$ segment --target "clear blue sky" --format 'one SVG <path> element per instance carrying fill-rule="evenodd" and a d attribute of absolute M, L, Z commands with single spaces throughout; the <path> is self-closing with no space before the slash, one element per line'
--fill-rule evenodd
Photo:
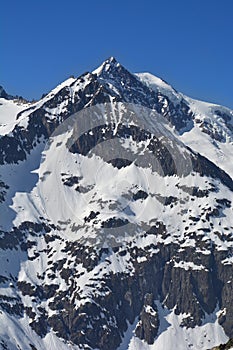
<path fill-rule="evenodd" d="M 114 56 L 127 68 L 133 72 L 139 72 L 148 71 L 163 78 L 177 89 L 192 97 L 223 104 L 233 109 L 233 0 L 120 0 L 68 0 L 64 1 L 56 0 L 42 0 L 38 1 L 20 0 L 2 1 L 0 17 L 1 34 L 0 45 L 1 52 L 0 59 L 0 83 L 9 93 L 22 95 L 30 99 L 40 97 L 42 93 L 47 92 L 70 75 L 78 76 L 84 72 L 92 70 L 102 63 L 108 56 Z"/>

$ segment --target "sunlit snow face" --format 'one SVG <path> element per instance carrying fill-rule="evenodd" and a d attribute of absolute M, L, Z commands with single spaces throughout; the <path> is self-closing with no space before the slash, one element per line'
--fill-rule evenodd
<path fill-rule="evenodd" d="M 73 227 L 73 232 L 87 232 L 94 231 L 97 236 L 103 232 L 105 236 L 113 234 L 119 236 L 135 232 L 136 227 L 148 228 L 151 222 L 159 218 L 164 208 L 164 204 L 170 196 L 170 187 L 175 185 L 176 179 L 189 175 L 192 171 L 192 163 L 188 153 L 184 151 L 183 145 L 172 135 L 170 126 L 157 112 L 138 105 L 115 103 L 94 106 L 77 113 L 66 120 L 57 128 L 51 137 L 43 153 L 43 157 L 40 169 L 40 183 L 39 187 L 43 200 L 43 207 L 49 220 L 56 223 L 62 223 L 68 227 Z"/>

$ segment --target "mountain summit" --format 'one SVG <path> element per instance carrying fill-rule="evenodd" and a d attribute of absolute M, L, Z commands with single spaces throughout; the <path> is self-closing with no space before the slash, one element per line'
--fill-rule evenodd
<path fill-rule="evenodd" d="M 38 101 L 32 103 L 8 98 L 2 92 L 0 98 L 0 251 L 1 264 L 0 281 L 0 346 L 6 350 L 89 349 L 112 350 L 209 349 L 233 338 L 232 264 L 233 240 L 233 179 L 233 112 L 225 107 L 191 99 L 151 73 L 132 74 L 111 56 L 100 67 L 77 78 L 69 78 Z"/>

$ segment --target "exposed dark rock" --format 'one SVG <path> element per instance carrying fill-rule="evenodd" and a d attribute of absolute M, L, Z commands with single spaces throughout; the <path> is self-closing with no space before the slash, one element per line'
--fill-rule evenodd
<path fill-rule="evenodd" d="M 117 169 L 121 169 L 121 168 L 129 166 L 131 163 L 132 165 L 132 161 L 131 161 L 127 159 L 120 158 L 116 158 L 114 159 L 113 159 L 109 161 L 113 166 L 119 168 Z"/>
<path fill-rule="evenodd" d="M 11 297 L 4 295 L 0 295 L 0 308 L 9 314 L 14 315 L 21 317 L 23 316 L 23 313 L 24 307 L 20 299 L 20 298 Z"/>
<path fill-rule="evenodd" d="M 126 225 L 128 222 L 128 220 L 127 219 L 123 219 L 112 217 L 114 218 L 111 218 L 105 221 L 102 221 L 102 224 L 101 224 L 103 228 L 114 228 Z"/>
<path fill-rule="evenodd" d="M 11 99 L 15 98 L 14 97 L 10 95 L 6 92 L 2 86 L 0 86 L 0 98 L 4 98 L 8 100 Z"/>
<path fill-rule="evenodd" d="M 157 308 L 154 302 L 152 294 L 146 294 L 144 301 L 143 309 L 141 312 L 139 317 L 139 321 L 136 327 L 135 333 L 137 337 L 141 339 L 146 341 L 149 344 L 153 344 L 158 331 L 159 325 L 159 320 L 158 315 Z"/>
<path fill-rule="evenodd" d="M 43 316 L 41 317 L 39 317 L 38 320 L 34 321 L 31 322 L 30 325 L 33 330 L 39 335 L 42 337 L 44 337 L 47 333 L 47 329 L 48 327 L 47 322 Z"/>
<path fill-rule="evenodd" d="M 25 307 L 25 311 L 28 316 L 32 319 L 34 319 L 36 315 L 36 314 L 37 313 L 33 312 L 32 307 Z"/>
<path fill-rule="evenodd" d="M 30 346 L 32 350 L 37 350 L 37 349 L 33 344 L 29 344 L 29 346 Z"/>
<path fill-rule="evenodd" d="M 233 346 L 233 339 L 231 339 L 225 344 L 221 344 L 218 346 L 211 349 L 212 350 L 228 350 L 232 348 Z"/>
<path fill-rule="evenodd" d="M 79 183 L 80 179 L 80 177 L 74 176 L 64 179 L 62 179 L 64 185 L 71 187 L 74 185 Z"/>
<path fill-rule="evenodd" d="M 95 212 L 91 211 L 88 217 L 85 217 L 84 220 L 85 222 L 89 222 L 95 218 L 101 213 L 99 212 Z"/>
<path fill-rule="evenodd" d="M 220 207 L 225 207 L 230 208 L 231 206 L 231 201 L 225 198 L 221 199 L 216 199 L 216 202 L 220 205 L 222 206 Z"/>
<path fill-rule="evenodd" d="M 0 344 L 3 350 L 8 350 L 9 349 L 5 341 L 3 340 L 1 340 Z"/>
<path fill-rule="evenodd" d="M 0 180 L 0 203 L 4 201 L 5 200 L 5 196 L 7 192 L 7 191 L 9 188 L 9 186 L 4 183 L 4 182 Z"/>
<path fill-rule="evenodd" d="M 227 187 L 232 191 L 233 191 L 233 181 L 229 175 L 212 162 L 203 156 L 199 154 L 198 154 L 194 157 L 193 155 L 192 160 L 193 170 L 198 173 L 202 176 L 206 176 L 210 177 L 214 179 L 218 179 Z"/>
<path fill-rule="evenodd" d="M 148 195 L 145 191 L 141 190 L 140 189 L 137 193 L 133 194 L 133 200 L 135 200 L 135 201 L 139 199 L 142 199 L 143 200 L 147 198 L 148 196 Z"/>

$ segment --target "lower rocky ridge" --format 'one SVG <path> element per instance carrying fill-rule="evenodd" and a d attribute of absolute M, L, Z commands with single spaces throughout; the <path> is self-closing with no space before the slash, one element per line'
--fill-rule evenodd
<path fill-rule="evenodd" d="M 6 265 L 14 263 L 15 272 L 3 268 L 0 278 L 1 293 L 0 298 L 0 307 L 4 313 L 15 316 L 19 319 L 25 317 L 33 330 L 42 338 L 51 330 L 60 338 L 69 343 L 78 345 L 85 349 L 97 349 L 105 350 L 118 348 L 129 325 L 138 320 L 135 330 L 136 336 L 151 345 L 156 338 L 161 320 L 156 305 L 156 301 L 162 304 L 164 308 L 174 311 L 178 315 L 184 315 L 180 327 L 191 327 L 200 326 L 207 315 L 218 309 L 218 321 L 229 337 L 233 337 L 232 265 L 224 263 L 232 253 L 228 250 L 218 250 L 214 242 L 197 239 L 195 247 L 188 247 L 181 249 L 180 244 L 172 243 L 152 243 L 142 248 L 136 243 L 147 237 L 161 237 L 165 239 L 168 235 L 166 226 L 160 222 L 155 223 L 148 231 L 138 233 L 125 244 L 110 248 L 85 246 L 78 241 L 70 241 L 64 238 L 58 228 L 48 223 L 37 224 L 29 222 L 25 222 L 10 232 L 1 232 L 0 249 L 8 251 Z M 19 270 L 23 267 L 30 272 L 27 276 Z M 9 294 L 2 293 L 5 287 Z M 4 344 L 4 339 L 0 340 L 0 344 Z M 8 349 L 6 344 L 1 348 Z M 116 268 L 119 264 L 124 268 Z"/>
<path fill-rule="evenodd" d="M 212 350 L 229 350 L 233 348 L 233 339 L 231 339 L 225 344 L 221 344 L 218 346 L 211 349 Z"/>

